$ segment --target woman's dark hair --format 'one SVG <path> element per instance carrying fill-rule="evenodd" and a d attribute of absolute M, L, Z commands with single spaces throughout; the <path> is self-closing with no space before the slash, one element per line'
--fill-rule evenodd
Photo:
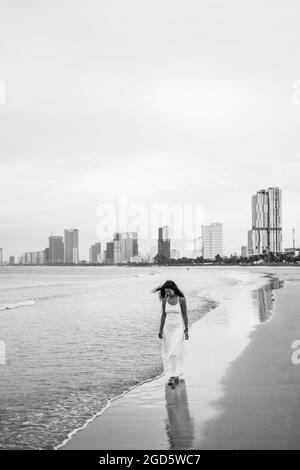
<path fill-rule="evenodd" d="M 163 285 L 158 287 L 153 290 L 153 292 L 159 292 L 159 294 L 160 300 L 161 300 L 166 297 L 166 294 L 165 289 L 169 289 L 168 288 L 173 290 L 177 296 L 185 298 L 183 293 L 178 287 L 175 282 L 171 280 L 166 280 Z"/>

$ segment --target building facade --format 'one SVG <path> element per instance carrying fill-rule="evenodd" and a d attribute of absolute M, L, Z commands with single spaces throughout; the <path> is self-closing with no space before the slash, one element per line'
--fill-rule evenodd
<path fill-rule="evenodd" d="M 114 234 L 113 243 L 113 254 L 114 264 L 121 264 L 125 263 L 130 262 L 131 258 L 138 255 L 138 232 L 122 232 L 120 233 L 118 232 Z"/>
<path fill-rule="evenodd" d="M 63 237 L 61 236 L 50 236 L 49 239 L 49 264 L 60 264 L 64 262 L 64 244 Z"/>
<path fill-rule="evenodd" d="M 41 251 L 30 252 L 26 252 L 21 255 L 19 259 L 19 264 L 26 265 L 43 265 L 47 264 L 46 250 L 39 250 Z M 9 264 L 14 264 L 14 257 L 10 257 L 13 258 L 13 263 Z"/>
<path fill-rule="evenodd" d="M 64 232 L 64 263 L 71 264 L 78 264 L 79 258 L 79 233 L 78 229 L 71 229 L 67 230 L 67 228 Z"/>
<path fill-rule="evenodd" d="M 101 256 L 101 243 L 99 242 L 97 242 L 91 246 L 89 252 L 89 262 L 92 264 L 96 264 L 101 262 L 100 258 Z"/>
<path fill-rule="evenodd" d="M 169 226 L 162 226 L 164 227 L 159 227 L 158 232 L 158 248 L 157 253 L 160 258 L 162 256 L 169 260 L 171 256 L 170 242 L 169 231 Z"/>
<path fill-rule="evenodd" d="M 218 255 L 222 256 L 223 250 L 223 232 L 221 223 L 213 223 L 209 225 L 202 225 L 202 256 L 206 259 L 214 259 Z"/>
<path fill-rule="evenodd" d="M 246 258 L 248 255 L 248 246 L 241 246 L 241 257 Z"/>
<path fill-rule="evenodd" d="M 276 253 L 282 252 L 282 191 L 277 187 L 260 190 L 252 197 L 252 230 L 248 232 L 248 253 L 254 255 L 258 255 L 271 252 Z"/>
<path fill-rule="evenodd" d="M 114 242 L 108 242 L 106 243 L 105 258 L 105 263 L 108 264 L 113 264 L 114 262 Z"/>

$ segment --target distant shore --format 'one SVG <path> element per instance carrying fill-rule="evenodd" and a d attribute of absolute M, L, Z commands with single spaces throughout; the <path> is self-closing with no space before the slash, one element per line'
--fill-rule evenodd
<path fill-rule="evenodd" d="M 293 267 L 300 268 L 300 262 L 282 263 L 219 263 L 209 262 L 207 263 L 191 263 L 193 264 L 185 263 L 159 264 L 143 263 L 132 263 L 124 264 L 126 263 L 114 264 L 91 264 L 87 263 L 69 264 L 27 264 L 13 264 L 15 265 L 4 264 L 0 265 L 0 267 L 67 267 L 151 267 L 153 268 L 162 267 L 223 267 L 227 268 L 234 267 Z"/>

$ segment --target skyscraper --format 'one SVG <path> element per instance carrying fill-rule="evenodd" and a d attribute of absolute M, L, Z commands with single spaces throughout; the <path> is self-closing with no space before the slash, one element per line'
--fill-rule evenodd
<path fill-rule="evenodd" d="M 249 254 L 254 254 L 254 255 L 273 252 L 274 253 L 282 252 L 282 191 L 277 187 L 272 187 L 265 190 L 261 190 L 252 196 L 252 229 L 248 234 L 248 248 Z"/>
<path fill-rule="evenodd" d="M 21 255 L 19 259 L 19 264 L 30 265 L 42 265 L 47 264 L 46 254 L 46 250 L 47 249 L 33 252 L 26 252 Z"/>
<path fill-rule="evenodd" d="M 78 264 L 79 258 L 79 233 L 78 229 L 72 229 L 68 230 L 64 230 L 64 262 L 69 264 L 71 263 Z"/>
<path fill-rule="evenodd" d="M 63 237 L 61 236 L 50 236 L 49 239 L 49 264 L 53 264 L 62 263 L 64 262 L 64 246 Z"/>
<path fill-rule="evenodd" d="M 246 246 L 241 246 L 241 258 L 242 256 L 244 258 L 248 256 L 248 247 Z"/>
<path fill-rule="evenodd" d="M 106 250 L 105 263 L 108 264 L 113 264 L 114 262 L 114 242 L 107 242 L 106 245 Z"/>
<path fill-rule="evenodd" d="M 114 234 L 113 244 L 113 248 L 114 264 L 129 262 L 131 258 L 138 255 L 138 232 L 126 232 L 118 233 L 118 232 Z"/>
<path fill-rule="evenodd" d="M 166 258 L 166 259 L 170 259 L 171 254 L 170 253 L 170 245 L 169 230 L 169 226 L 162 226 L 164 227 L 159 227 L 158 232 L 158 256 L 160 257 L 162 256 Z"/>
<path fill-rule="evenodd" d="M 223 242 L 222 223 L 213 223 L 209 225 L 202 225 L 202 257 L 209 259 L 214 259 L 218 255 L 222 256 L 223 248 Z"/>
<path fill-rule="evenodd" d="M 92 263 L 100 263 L 101 247 L 101 243 L 99 242 L 97 242 L 90 247 L 89 256 L 89 262 Z"/>

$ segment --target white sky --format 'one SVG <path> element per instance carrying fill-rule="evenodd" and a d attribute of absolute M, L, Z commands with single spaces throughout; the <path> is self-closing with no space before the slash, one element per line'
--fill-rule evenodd
<path fill-rule="evenodd" d="M 300 5 L 299 1 L 133 0 L 2 0 L 0 11 L 0 80 L 5 81 L 7 92 L 6 104 L 0 105 L 0 245 L 4 250 L 4 257 L 45 248 L 50 232 L 62 234 L 64 228 L 75 227 L 80 230 L 80 258 L 87 258 L 89 245 L 96 241 L 97 209 L 102 203 L 117 203 L 120 195 L 127 196 L 129 203 L 204 204 L 205 223 L 223 222 L 225 255 L 237 251 L 247 240 L 247 230 L 251 228 L 251 195 L 261 188 L 278 185 L 283 191 L 283 224 L 284 246 L 292 244 L 292 227 L 296 228 L 296 241 L 300 242 L 299 126 L 300 122 L 300 94 L 293 87 L 300 78 Z M 140 244 L 143 251 L 154 243 L 146 241 Z"/>

